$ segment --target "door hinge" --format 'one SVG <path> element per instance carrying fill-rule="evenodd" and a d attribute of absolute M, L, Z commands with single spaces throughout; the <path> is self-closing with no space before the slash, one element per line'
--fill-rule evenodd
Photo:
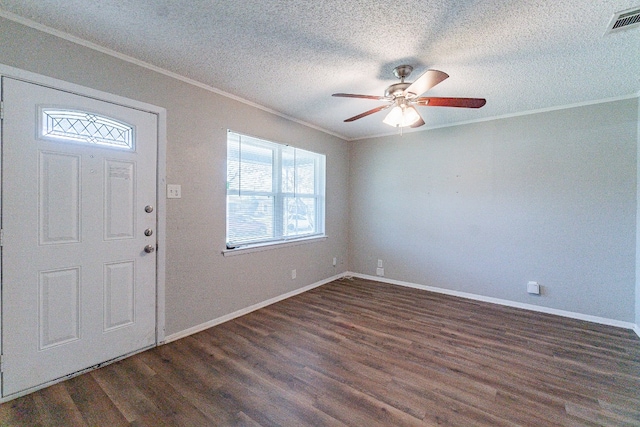
<path fill-rule="evenodd" d="M 4 119 L 4 102 L 2 101 L 0 101 L 0 120 Z"/>
<path fill-rule="evenodd" d="M 5 364 L 4 365 L 3 355 L 0 355 L 0 372 L 4 372 Z"/>
<path fill-rule="evenodd" d="M 4 230 L 2 229 L 0 229 L 0 247 L 3 247 L 4 234 Z"/>

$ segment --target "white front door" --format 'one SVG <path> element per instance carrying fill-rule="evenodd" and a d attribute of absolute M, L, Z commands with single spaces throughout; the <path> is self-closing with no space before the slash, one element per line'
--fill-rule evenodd
<path fill-rule="evenodd" d="M 10 78 L 2 77 L 4 116 L 2 123 L 2 396 L 6 397 L 29 390 L 84 369 L 156 344 L 156 221 L 157 115 L 150 113 Z"/>

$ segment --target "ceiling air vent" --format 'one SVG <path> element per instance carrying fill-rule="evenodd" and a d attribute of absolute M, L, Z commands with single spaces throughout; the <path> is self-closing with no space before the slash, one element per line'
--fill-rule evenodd
<path fill-rule="evenodd" d="M 608 26 L 606 33 L 610 33 L 615 32 L 626 29 L 634 28 L 640 26 L 640 7 L 636 7 L 628 10 L 615 13 L 613 17 Z"/>

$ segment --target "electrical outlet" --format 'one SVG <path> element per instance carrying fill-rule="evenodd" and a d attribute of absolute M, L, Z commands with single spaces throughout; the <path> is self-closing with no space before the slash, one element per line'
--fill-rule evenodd
<path fill-rule="evenodd" d="M 171 185 L 167 185 L 167 198 L 172 199 L 177 199 L 181 198 L 181 185 L 177 185 L 173 184 Z"/>
<path fill-rule="evenodd" d="M 337 264 L 337 258 L 335 257 L 333 257 L 333 264 L 331 264 L 335 267 Z"/>
<path fill-rule="evenodd" d="M 294 270 L 291 270 L 291 280 L 296 279 L 297 275 L 297 273 L 296 269 L 292 269 Z"/>
<path fill-rule="evenodd" d="M 529 281 L 527 285 L 527 291 L 529 294 L 540 295 L 540 286 L 538 283 L 538 282 L 533 281 Z"/>
<path fill-rule="evenodd" d="M 380 259 L 378 259 L 377 263 L 377 267 L 380 268 L 384 267 L 383 266 L 383 261 Z"/>
<path fill-rule="evenodd" d="M 378 267 L 376 270 L 377 277 L 378 276 L 384 276 L 384 268 Z"/>

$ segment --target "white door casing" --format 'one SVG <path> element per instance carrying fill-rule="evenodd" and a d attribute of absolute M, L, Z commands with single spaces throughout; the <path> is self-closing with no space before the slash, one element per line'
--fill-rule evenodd
<path fill-rule="evenodd" d="M 146 244 L 155 249 L 157 225 L 155 205 L 157 198 L 157 115 L 150 113 L 10 78 L 2 77 L 4 110 L 3 129 L 2 214 L 3 243 L 2 252 L 2 392 L 3 398 L 29 390 L 81 370 L 153 345 L 156 341 L 156 255 L 144 251 Z M 88 142 L 72 141 L 43 135 L 47 120 L 61 120 L 80 129 L 88 124 L 91 132 L 103 117 L 132 125 L 133 150 Z M 56 111 L 91 113 L 86 119 L 59 119 Z M 155 207 L 151 213 L 145 211 L 146 205 Z M 144 235 L 147 228 L 155 232 L 150 236 Z"/>

